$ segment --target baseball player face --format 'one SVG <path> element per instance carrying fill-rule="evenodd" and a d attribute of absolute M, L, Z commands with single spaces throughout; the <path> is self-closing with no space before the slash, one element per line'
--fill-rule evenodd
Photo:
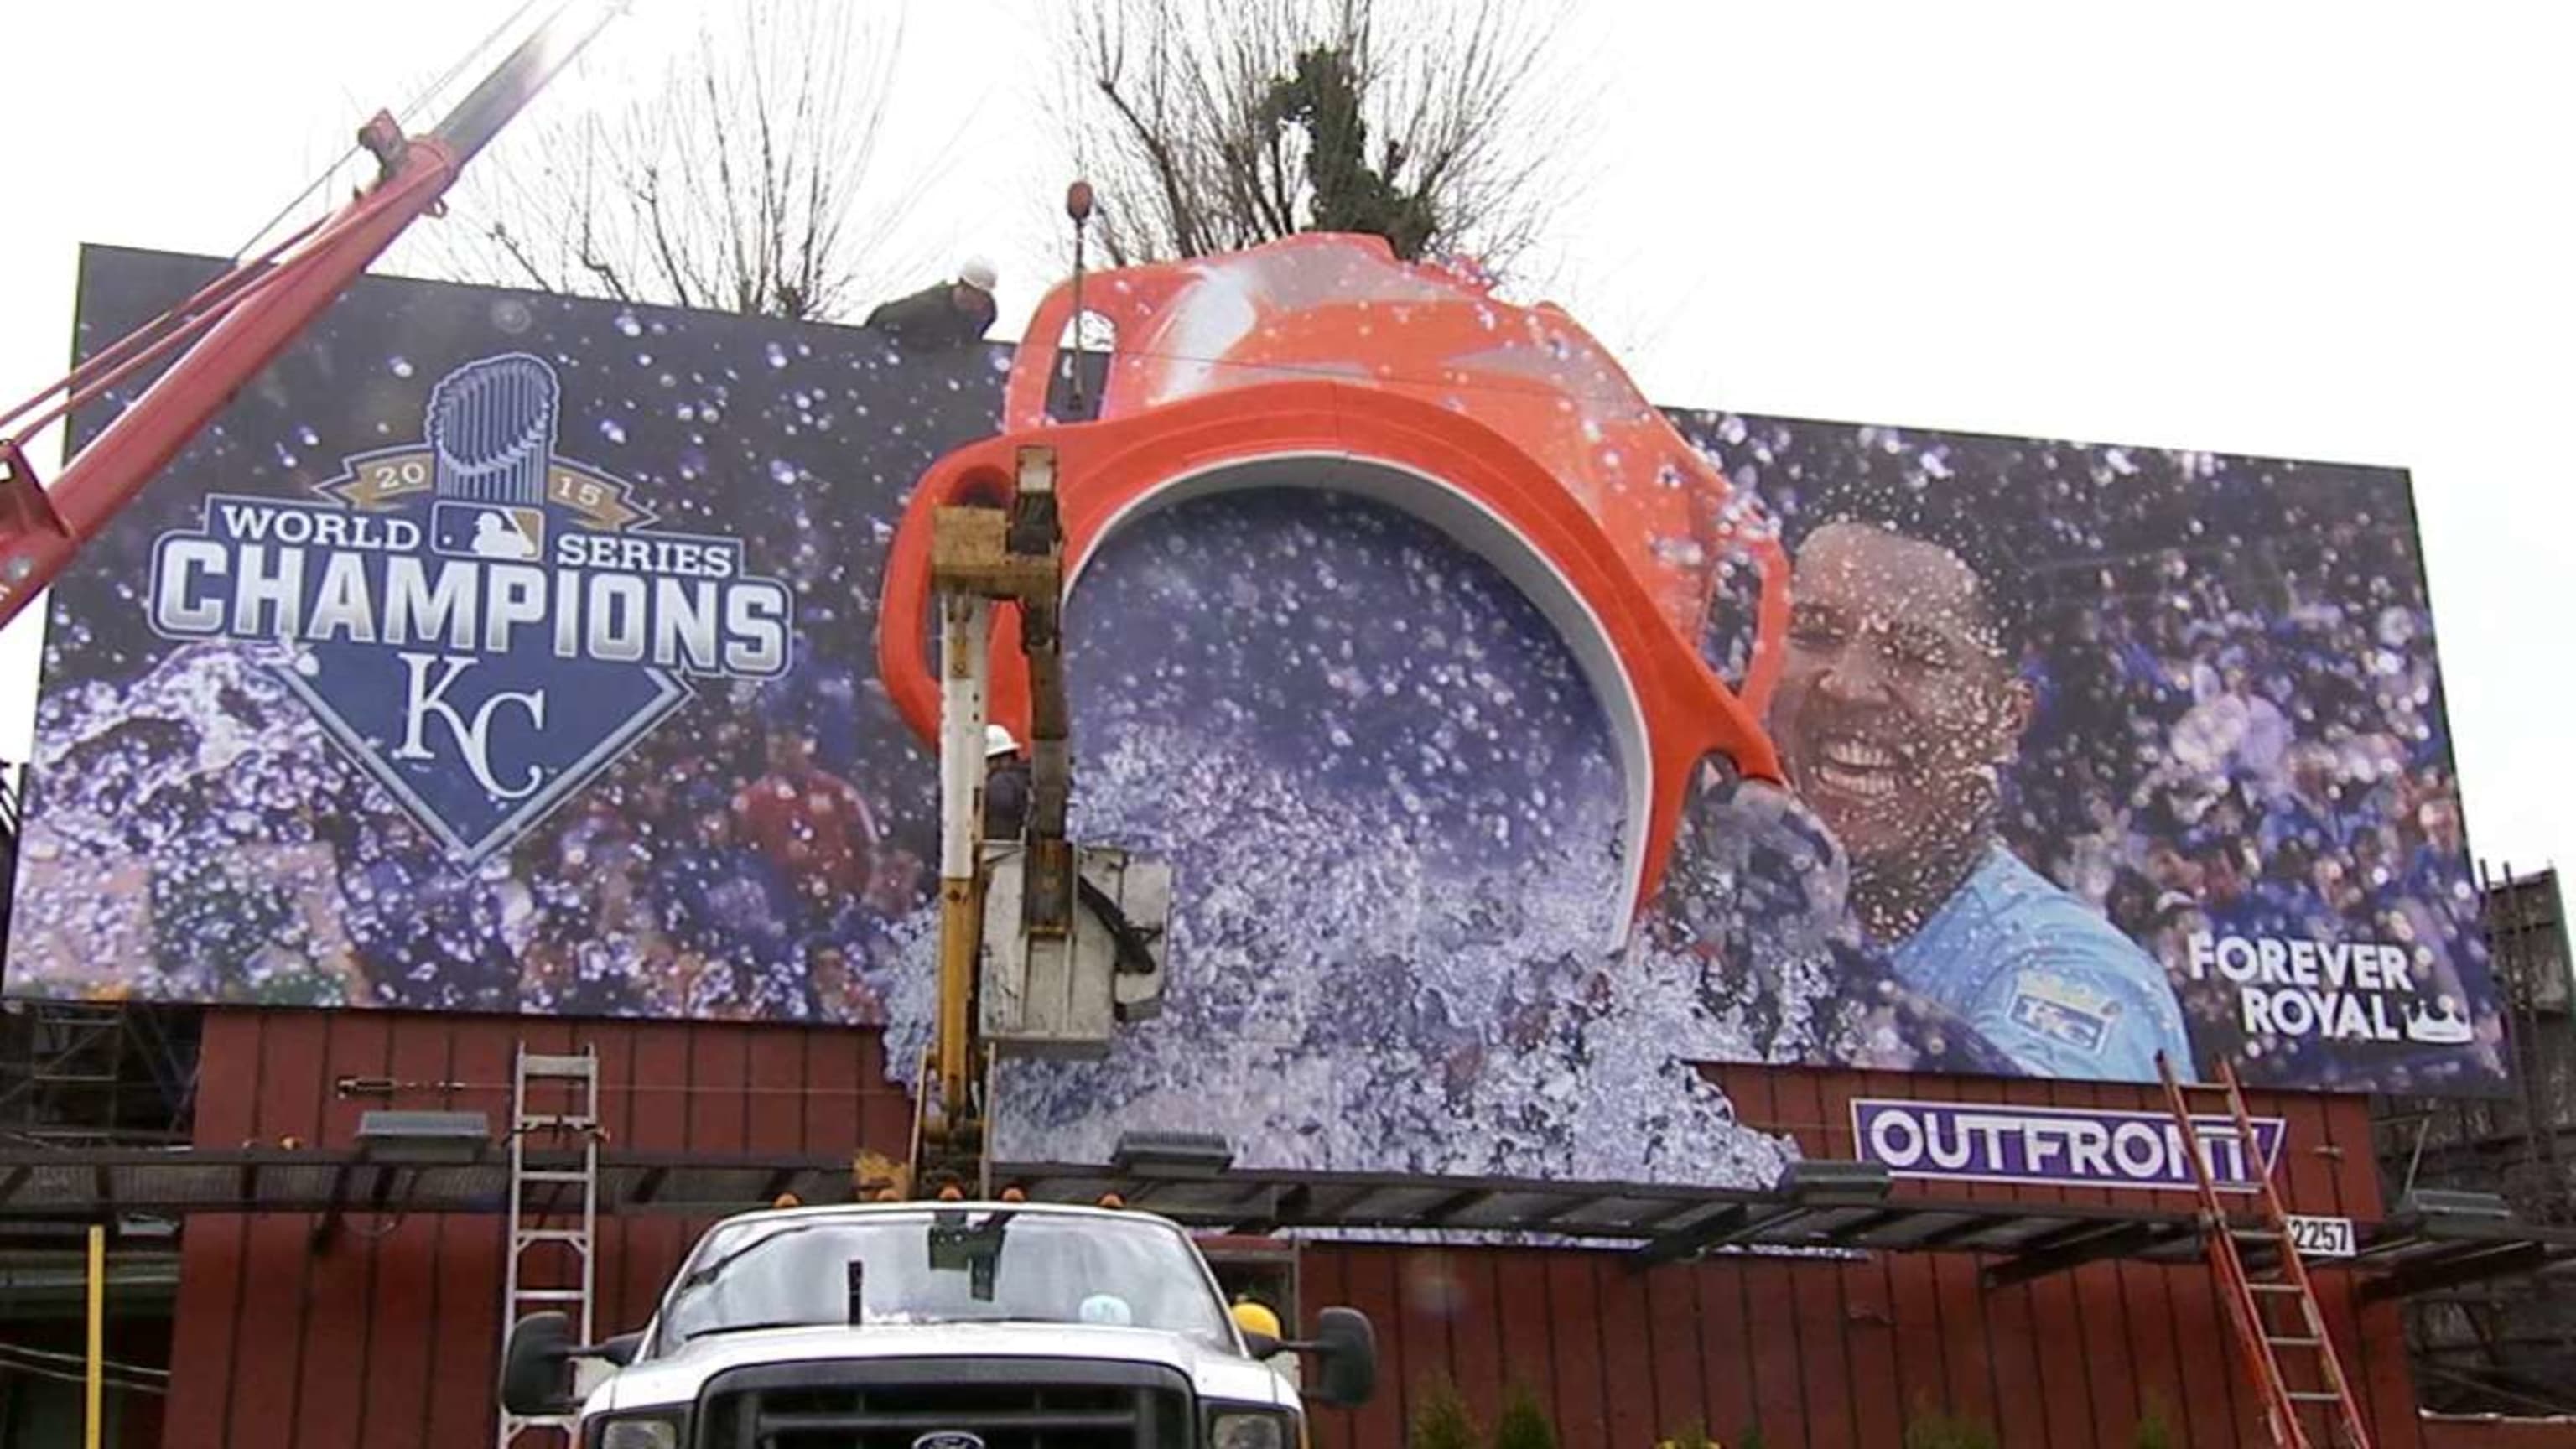
<path fill-rule="evenodd" d="M 1837 523 L 1816 530 L 1795 559 L 1786 661 L 1768 721 L 1793 785 L 1864 871 L 1883 871 L 1973 848 L 1986 828 L 2000 766 L 2010 762 L 2029 709 L 2029 696 L 2002 653 L 1977 577 L 1956 555 L 1938 546 L 1863 524 Z"/>

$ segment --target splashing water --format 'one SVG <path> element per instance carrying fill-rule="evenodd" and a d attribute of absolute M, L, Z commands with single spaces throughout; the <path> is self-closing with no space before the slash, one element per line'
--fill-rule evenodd
<path fill-rule="evenodd" d="M 1572 661 L 1532 607 L 1480 562 L 1414 522 L 1347 499 L 1289 494 L 1209 499 L 1140 522 L 1092 561 L 1072 610 L 1077 836 L 1161 855 L 1176 866 L 1171 983 L 1161 1016 L 1123 1029 L 1103 1060 L 1007 1062 L 996 1080 L 995 1153 L 1004 1160 L 1105 1161 L 1126 1129 L 1218 1131 L 1247 1166 L 1757 1184 L 1774 1180 L 1793 1148 L 1735 1123 L 1730 1104 L 1672 1049 L 1689 982 L 1605 953 L 1625 869 L 1617 857 L 1623 798 L 1601 715 Z M 933 1006 L 932 929 L 917 919 L 887 995 L 889 1067 L 919 1060 Z M 1713 1023 L 1690 1035 L 1695 1056 L 1756 1056 Z"/>
<path fill-rule="evenodd" d="M 112 983 L 143 997 L 262 999 L 334 1004 L 340 986 L 312 969 L 307 934 L 292 903 L 333 889 L 333 866 L 303 819 L 308 803 L 343 794 L 351 775 L 312 718 L 279 682 L 294 657 L 276 646 L 222 644 L 182 650 L 124 689 L 97 682 L 57 688 L 42 701 L 35 765 L 47 799 L 29 843 L 45 862 L 20 892 L 11 986 L 27 995 L 78 994 Z M 116 867 L 137 857 L 154 863 L 147 888 Z M 144 960 L 118 960 L 122 944 Z"/>

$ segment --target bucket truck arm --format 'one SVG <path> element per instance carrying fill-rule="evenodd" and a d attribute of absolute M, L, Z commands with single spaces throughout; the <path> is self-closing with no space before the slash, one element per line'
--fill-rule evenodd
<path fill-rule="evenodd" d="M 940 617 L 941 902 L 936 1030 L 916 1091 L 916 1125 L 909 1165 L 870 1164 L 882 1191 L 990 1195 L 988 1073 L 997 1054 L 1091 1055 L 1105 1050 L 1116 1023 L 1153 1014 L 1163 990 L 1171 879 L 1168 865 L 1112 849 L 1077 845 L 1068 837 L 1070 708 L 1063 667 L 1064 534 L 1057 506 L 1055 449 L 1020 447 L 1008 503 L 940 507 L 933 521 L 931 577 Z M 1030 806 L 1018 840 L 986 841 L 981 834 L 994 606 L 1016 607 L 1030 690 Z"/>

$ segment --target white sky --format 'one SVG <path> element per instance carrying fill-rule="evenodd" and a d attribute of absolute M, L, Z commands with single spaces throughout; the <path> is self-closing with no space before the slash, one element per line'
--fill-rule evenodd
<path fill-rule="evenodd" d="M 1817 6 L 1590 2 L 1565 10 L 1566 83 L 1597 97 L 1548 268 L 1557 298 L 1621 351 L 1650 396 L 1668 404 L 2395 464 L 2413 469 L 2474 850 L 2520 867 L 2576 858 L 2575 686 L 2560 628 L 2576 615 L 2576 503 L 2565 484 L 2576 387 L 2576 85 L 2576 10 L 2534 5 Z M 13 401 L 66 365 L 78 242 L 227 253 L 339 151 L 365 113 L 400 101 L 516 8 L 515 0 L 388 6 L 336 0 L 93 0 L 17 7 L 0 30 L 11 52 L 0 273 L 0 392 Z M 1055 78 L 1035 0 L 849 0 L 903 11 L 904 56 L 880 173 L 902 197 L 899 251 L 947 262 L 980 251 L 1002 265 L 1003 332 L 1014 334 L 1052 269 L 1054 209 L 1068 170 L 1048 129 Z M 707 0 L 638 0 L 585 82 L 657 63 Z M 0 637 L 0 757 L 24 758 L 32 718 L 37 610 Z"/>

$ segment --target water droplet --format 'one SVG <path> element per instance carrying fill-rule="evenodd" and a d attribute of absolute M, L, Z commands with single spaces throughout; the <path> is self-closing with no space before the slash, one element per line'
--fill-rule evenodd
<path fill-rule="evenodd" d="M 415 371 L 414 365 L 406 358 L 401 356 L 394 356 L 388 360 L 388 367 L 394 376 L 402 378 L 411 377 Z"/>
<path fill-rule="evenodd" d="M 601 435 L 612 443 L 623 444 L 628 440 L 625 429 L 615 419 L 601 419 L 598 429 Z"/>
<path fill-rule="evenodd" d="M 793 485 L 799 480 L 800 472 L 796 465 L 785 459 L 774 458 L 769 461 L 768 468 L 773 481 L 782 485 Z"/>
<path fill-rule="evenodd" d="M 765 355 L 769 365 L 773 368 L 785 368 L 788 364 L 788 357 L 785 349 L 780 343 L 772 341 L 765 347 Z"/>
<path fill-rule="evenodd" d="M 614 320 L 614 324 L 619 332 L 628 337 L 633 337 L 641 335 L 643 328 L 641 323 L 630 310 L 619 314 Z"/>

